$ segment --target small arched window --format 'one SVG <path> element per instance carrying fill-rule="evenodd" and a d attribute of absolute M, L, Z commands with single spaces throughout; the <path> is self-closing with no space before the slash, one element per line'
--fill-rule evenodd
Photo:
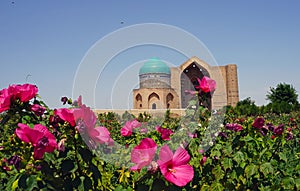
<path fill-rule="evenodd" d="M 152 105 L 152 109 L 156 109 L 156 104 L 154 102 Z"/>

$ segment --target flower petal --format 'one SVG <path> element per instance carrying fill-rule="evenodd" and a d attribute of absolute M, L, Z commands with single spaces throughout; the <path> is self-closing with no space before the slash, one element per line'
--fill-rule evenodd
<path fill-rule="evenodd" d="M 172 161 L 173 158 L 173 154 L 168 145 L 164 145 L 160 150 L 159 156 L 159 160 L 156 162 L 160 165 L 159 166 L 166 164 L 170 161 Z"/>
<path fill-rule="evenodd" d="M 99 134 L 91 138 L 93 139 L 97 140 L 95 141 L 101 144 L 106 143 L 108 143 L 110 141 L 111 137 L 110 136 L 110 132 L 106 129 L 108 128 L 100 126 L 95 128 L 94 127 L 95 131 Z"/>
<path fill-rule="evenodd" d="M 27 143 L 32 143 L 35 147 L 35 145 L 38 141 L 43 135 L 43 133 L 30 128 L 30 127 L 24 124 L 20 123 L 18 125 L 19 128 L 16 128 L 15 133 L 21 140 Z"/>
<path fill-rule="evenodd" d="M 192 180 L 194 176 L 194 172 L 193 168 L 190 165 L 186 164 L 188 165 L 183 165 L 175 167 L 173 168 L 174 172 L 168 172 L 165 177 L 168 181 L 180 187 L 184 186 Z"/>
<path fill-rule="evenodd" d="M 190 155 L 188 153 L 184 148 L 180 147 L 175 151 L 173 158 L 173 165 L 176 166 L 184 165 L 188 163 L 190 159 Z"/>
<path fill-rule="evenodd" d="M 155 142 L 150 138 L 144 138 L 138 146 L 134 147 L 134 148 L 131 153 L 131 160 L 132 162 L 137 164 L 135 167 L 139 169 L 140 169 L 145 166 L 150 164 L 154 157 L 156 152 L 157 146 Z"/>

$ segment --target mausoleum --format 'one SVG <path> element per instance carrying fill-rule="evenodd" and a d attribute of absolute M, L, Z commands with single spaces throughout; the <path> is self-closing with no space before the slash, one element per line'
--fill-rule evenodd
<path fill-rule="evenodd" d="M 133 103 L 134 109 L 181 109 L 186 108 L 191 97 L 191 95 L 186 94 L 185 90 L 195 90 L 195 87 L 198 83 L 197 78 L 202 79 L 204 75 L 215 80 L 217 85 L 216 91 L 213 94 L 210 101 L 212 109 L 219 109 L 226 105 L 230 105 L 235 106 L 239 99 L 237 68 L 236 64 L 229 64 L 225 66 L 211 66 L 205 62 L 196 57 L 192 57 L 178 67 L 170 67 L 163 61 L 156 58 L 150 59 L 143 64 L 139 71 L 139 88 L 133 90 Z"/>

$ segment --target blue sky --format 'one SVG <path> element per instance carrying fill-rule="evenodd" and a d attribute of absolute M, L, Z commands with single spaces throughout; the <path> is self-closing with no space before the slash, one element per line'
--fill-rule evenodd
<path fill-rule="evenodd" d="M 292 0 L 288 1 L 270 0 L 262 1 L 258 0 L 250 1 L 151 1 L 82 1 L 72 0 L 65 1 L 1 0 L 0 5 L 0 63 L 1 67 L 0 88 L 4 88 L 13 83 L 21 83 L 30 82 L 38 85 L 40 94 L 47 104 L 52 107 L 61 107 L 60 96 L 66 96 L 71 97 L 74 80 L 77 69 L 90 48 L 98 41 L 107 35 L 124 27 L 145 23 L 158 23 L 175 26 L 190 33 L 202 41 L 215 58 L 218 65 L 224 65 L 232 63 L 238 64 L 240 99 L 250 97 L 259 105 L 268 103 L 265 99 L 269 88 L 275 86 L 281 82 L 292 84 L 299 93 L 300 89 L 300 79 L 298 75 L 300 67 L 300 11 L 300 1 Z M 117 95 L 106 94 L 108 86 L 104 81 L 108 80 L 115 84 L 122 78 L 121 72 L 125 69 L 137 69 L 142 60 L 157 56 L 177 66 L 186 60 L 182 55 L 171 50 L 155 46 L 145 46 L 143 47 L 135 47 L 120 54 L 111 60 L 110 67 L 116 70 L 116 75 L 107 67 L 103 75 L 99 77 L 96 89 L 97 107 L 110 108 L 109 99 Z M 124 97 L 131 97 L 125 89 Z M 128 80 L 134 88 L 138 85 Z"/>

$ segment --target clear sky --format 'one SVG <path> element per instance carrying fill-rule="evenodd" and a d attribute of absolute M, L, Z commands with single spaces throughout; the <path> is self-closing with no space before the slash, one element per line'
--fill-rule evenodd
<path fill-rule="evenodd" d="M 259 105 L 266 104 L 266 95 L 270 88 L 281 82 L 292 84 L 300 93 L 300 80 L 299 75 L 300 65 L 300 1 L 295 0 L 283 1 L 276 0 L 228 1 L 167 1 L 134 1 L 108 1 L 50 0 L 46 1 L 34 0 L 0 0 L 0 64 L 1 68 L 0 83 L 0 89 L 5 88 L 10 84 L 27 82 L 37 84 L 41 96 L 50 107 L 56 107 L 61 106 L 60 100 L 61 96 L 71 97 L 74 80 L 77 69 L 90 48 L 99 40 L 121 28 L 144 23 L 159 23 L 174 26 L 186 31 L 198 38 L 209 50 L 216 60 L 218 65 L 224 65 L 234 63 L 238 65 L 238 72 L 240 95 L 240 99 L 250 97 Z M 187 59 L 172 50 L 156 46 L 145 46 L 143 47 L 134 47 L 113 58 L 110 65 L 111 69 L 107 67 L 106 73 L 99 77 L 96 89 L 97 103 L 96 107 L 110 108 L 109 99 L 118 99 L 118 96 L 130 98 L 129 90 L 124 87 L 124 94 L 120 91 L 114 91 L 114 95 L 106 94 L 108 85 L 103 79 L 111 81 L 114 85 L 113 89 L 123 90 L 115 84 L 120 80 L 124 82 L 121 74 L 125 70 L 137 71 L 142 61 L 152 57 L 159 57 L 174 65 L 179 65 Z M 137 81 L 129 81 L 131 87 L 137 87 Z"/>

